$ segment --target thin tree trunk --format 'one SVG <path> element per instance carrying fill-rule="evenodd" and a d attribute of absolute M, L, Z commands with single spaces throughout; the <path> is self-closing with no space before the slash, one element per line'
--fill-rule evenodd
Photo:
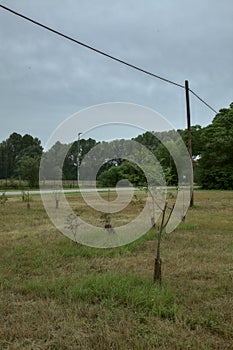
<path fill-rule="evenodd" d="M 153 278 L 154 283 L 159 283 L 161 284 L 162 279 L 161 270 L 162 262 L 160 256 L 160 247 L 162 235 L 162 233 L 164 226 L 165 215 L 167 206 L 167 204 L 166 202 L 163 211 L 162 218 L 159 230 L 157 245 L 157 249 L 155 258 L 154 269 L 154 280 Z"/>

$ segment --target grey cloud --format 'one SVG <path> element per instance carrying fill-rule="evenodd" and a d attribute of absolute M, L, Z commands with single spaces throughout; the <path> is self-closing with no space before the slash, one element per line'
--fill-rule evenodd
<path fill-rule="evenodd" d="M 166 0 L 162 2 L 152 1 L 143 2 L 139 1 L 79 1 L 69 0 L 63 4 L 53 0 L 49 1 L 31 2 L 23 0 L 19 2 L 0 1 L 3 5 L 11 7 L 45 24 L 118 57 L 182 84 L 186 78 L 190 80 L 190 87 L 196 91 L 216 109 L 227 107 L 232 100 L 233 50 L 231 45 L 233 30 L 233 6 L 230 0 L 220 2 L 216 0 L 198 0 L 194 2 L 190 0 Z M 145 105 L 159 111 L 178 128 L 185 127 L 185 108 L 183 91 L 158 80 L 151 78 L 103 57 L 22 20 L 0 9 L 0 40 L 1 44 L 0 61 L 0 75 L 1 117 L 3 121 L 0 135 L 0 139 L 6 138 L 10 132 L 26 129 L 45 141 L 54 128 L 66 117 L 80 109 L 95 104 L 112 101 L 127 101 Z M 215 115 L 193 97 L 191 102 L 193 123 L 205 125 L 210 122 Z"/>

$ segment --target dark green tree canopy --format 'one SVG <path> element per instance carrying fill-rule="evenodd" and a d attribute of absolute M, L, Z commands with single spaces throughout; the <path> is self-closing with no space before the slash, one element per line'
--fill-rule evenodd
<path fill-rule="evenodd" d="M 38 138 L 34 138 L 30 135 L 27 134 L 23 136 L 15 132 L 10 135 L 8 139 L 4 141 L 0 144 L 0 178 L 11 178 L 20 176 L 17 165 L 21 158 L 25 156 L 33 159 L 37 159 L 41 157 L 43 149 L 40 141 Z"/>
<path fill-rule="evenodd" d="M 233 104 L 232 102 L 229 109 L 221 109 L 214 119 L 212 123 L 202 130 L 202 140 L 204 145 L 198 168 L 198 181 L 204 188 L 213 189 L 233 189 Z"/>
<path fill-rule="evenodd" d="M 39 176 L 40 157 L 35 158 L 25 155 L 21 157 L 17 163 L 16 171 L 17 173 L 23 180 L 27 180 L 28 182 L 29 187 L 33 188 L 38 186 Z"/>
<path fill-rule="evenodd" d="M 191 126 L 191 130 L 192 148 L 192 154 L 194 157 L 199 155 L 201 154 L 203 150 L 204 144 L 202 136 L 202 132 L 203 130 L 201 126 L 199 125 L 194 125 L 196 126 Z M 183 129 L 185 130 L 178 130 L 178 131 L 182 138 L 187 148 L 188 146 L 188 133 L 187 129 Z"/>

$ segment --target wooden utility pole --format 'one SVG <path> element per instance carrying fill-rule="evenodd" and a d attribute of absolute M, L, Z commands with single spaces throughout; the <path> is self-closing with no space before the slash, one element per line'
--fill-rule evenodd
<path fill-rule="evenodd" d="M 79 189 L 79 179 L 80 175 L 79 177 L 80 174 L 79 169 L 80 171 L 79 167 L 80 169 L 80 136 L 82 133 L 83 132 L 79 132 L 78 134 L 77 147 L 78 145 L 77 153 L 78 151 L 77 156 L 77 186 Z"/>
<path fill-rule="evenodd" d="M 189 85 L 188 80 L 185 80 L 185 84 L 186 102 L 187 122 L 188 143 L 188 149 L 191 161 L 191 168 L 190 187 L 190 206 L 191 208 L 194 204 L 194 200 L 193 183 L 193 168 L 192 153 L 192 149 L 191 130 L 191 122 L 190 109 L 189 90 Z"/>

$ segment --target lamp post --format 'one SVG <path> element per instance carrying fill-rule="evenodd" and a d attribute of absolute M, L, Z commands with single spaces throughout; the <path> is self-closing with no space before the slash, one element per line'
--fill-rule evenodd
<path fill-rule="evenodd" d="M 77 157 L 77 185 L 79 188 L 79 174 L 80 158 L 80 135 L 83 133 L 81 132 L 78 133 L 78 137 L 77 144 L 78 148 L 77 152 L 78 150 Z"/>

